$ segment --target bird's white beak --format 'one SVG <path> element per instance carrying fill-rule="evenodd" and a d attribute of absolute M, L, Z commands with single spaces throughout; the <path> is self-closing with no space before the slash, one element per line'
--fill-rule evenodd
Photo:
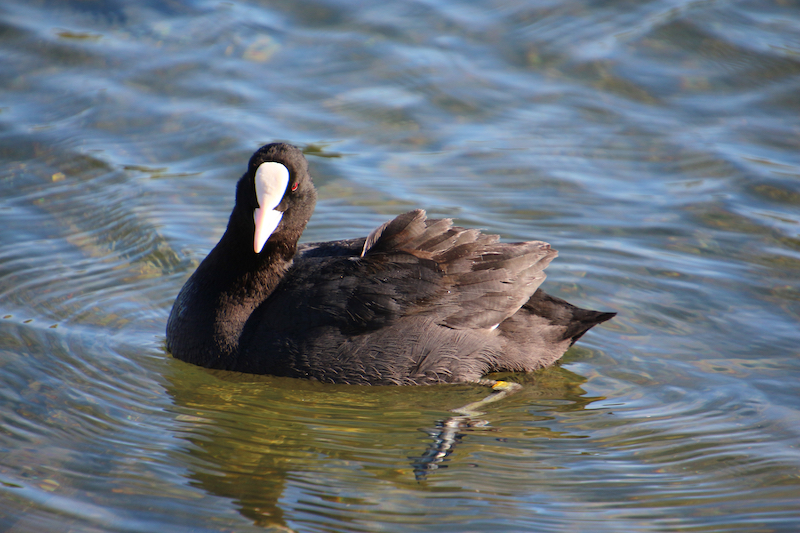
<path fill-rule="evenodd" d="M 284 165 L 274 162 L 267 162 L 260 165 L 256 171 L 255 180 L 256 195 L 259 207 L 254 210 L 255 233 L 254 242 L 254 250 L 256 254 L 260 253 L 269 237 L 275 230 L 281 221 L 283 213 L 274 209 L 281 203 L 289 180 L 289 171 Z"/>

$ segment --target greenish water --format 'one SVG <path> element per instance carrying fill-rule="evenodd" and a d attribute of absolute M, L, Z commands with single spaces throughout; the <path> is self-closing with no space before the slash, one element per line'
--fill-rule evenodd
<path fill-rule="evenodd" d="M 51 2 L 9 0 L 0 11 L 0 532 L 280 531 L 793 532 L 800 522 L 800 9 L 795 2 L 394 2 L 129 2 L 98 0 Z M 525 384 L 519 392 L 483 407 L 459 431 L 447 433 L 454 409 L 487 396 L 481 387 L 376 388 L 321 385 L 302 381 L 211 372 L 174 360 L 163 350 L 164 328 L 172 301 L 189 274 L 222 234 L 232 205 L 234 185 L 255 147 L 279 139 L 305 147 L 320 199 L 304 241 L 362 236 L 389 217 L 416 207 L 515 240 L 545 239 L 559 251 L 544 288 L 581 306 L 619 312 L 617 319 L 593 330 L 553 369 L 515 379 Z"/>

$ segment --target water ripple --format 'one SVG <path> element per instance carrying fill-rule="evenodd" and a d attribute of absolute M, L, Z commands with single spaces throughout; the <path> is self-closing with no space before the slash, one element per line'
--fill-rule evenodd
<path fill-rule="evenodd" d="M 4 95 L 0 117 L 0 434 L 0 491 L 8 508 L 0 526 L 15 531 L 264 531 L 409 531 L 792 531 L 797 520 L 799 262 L 798 12 L 786 3 L 647 2 L 642 4 L 401 2 L 379 6 L 323 3 L 59 2 L 36 0 L 0 8 L 0 89 Z M 420 476 L 421 458 L 432 457 L 455 408 L 479 400 L 487 391 L 472 386 L 411 389 L 344 387 L 205 371 L 172 359 L 163 351 L 164 325 L 176 291 L 226 227 L 236 181 L 255 146 L 279 138 L 305 146 L 321 199 L 305 240 L 362 236 L 390 216 L 418 206 L 512 240 L 544 239 L 561 252 L 548 272 L 547 289 L 580 305 L 620 311 L 615 321 L 593 331 L 565 356 L 564 366 L 523 377 L 524 388 L 458 428 L 443 459 Z"/>

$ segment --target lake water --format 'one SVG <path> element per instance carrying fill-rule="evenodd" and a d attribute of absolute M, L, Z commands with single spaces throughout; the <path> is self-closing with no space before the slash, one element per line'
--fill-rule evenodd
<path fill-rule="evenodd" d="M 546 532 L 798 531 L 800 523 L 800 5 L 791 1 L 692 2 L 684 0 L 633 2 L 458 0 L 388 2 L 4 0 L 0 12 L 0 530 L 6 532 L 487 531 Z M 529 376 L 511 376 L 523 389 L 460 418 L 450 410 L 487 397 L 487 389 L 468 385 L 413 388 L 350 387 L 207 371 L 172 359 L 164 348 L 164 329 L 172 301 L 188 276 L 221 235 L 232 206 L 234 185 L 256 147 L 279 139 L 304 147 L 321 197 L 304 241 L 361 236 L 393 215 L 418 207 L 512 240 L 543 239 L 560 251 L 544 288 L 584 307 L 619 312 L 618 318 L 593 330 L 554 368 Z"/>

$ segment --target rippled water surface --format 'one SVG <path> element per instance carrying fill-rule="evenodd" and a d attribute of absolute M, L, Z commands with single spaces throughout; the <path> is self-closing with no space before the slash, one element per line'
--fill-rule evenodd
<path fill-rule="evenodd" d="M 78 0 L 69 1 L 5 0 L 0 8 L 0 528 L 7 532 L 120 531 L 579 531 L 796 531 L 800 522 L 800 11 L 796 2 L 594 2 L 566 1 L 249 2 Z M 454 409 L 487 396 L 482 387 L 368 388 L 212 372 L 175 361 L 164 351 L 164 328 L 172 301 L 186 278 L 221 235 L 232 205 L 233 187 L 254 148 L 277 139 L 299 144 L 307 154 L 321 198 L 304 240 L 361 236 L 390 217 L 417 206 L 513 240 L 543 239 L 561 252 L 544 287 L 581 306 L 620 312 L 616 319 L 591 331 L 554 369 L 516 378 L 525 387 L 458 420 L 464 427 L 453 432 Z"/>

